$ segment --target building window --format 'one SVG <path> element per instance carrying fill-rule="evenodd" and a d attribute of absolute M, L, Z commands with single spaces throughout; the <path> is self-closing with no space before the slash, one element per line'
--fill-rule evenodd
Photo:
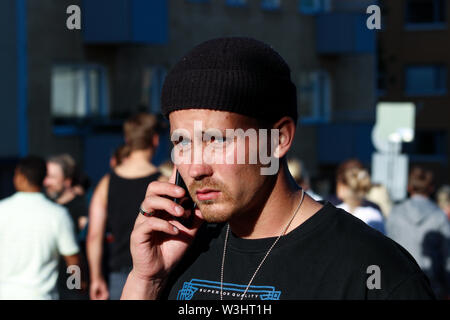
<path fill-rule="evenodd" d="M 281 5 L 281 0 L 261 0 L 261 7 L 263 10 L 270 11 L 275 11 L 280 9 Z"/>
<path fill-rule="evenodd" d="M 247 5 L 247 0 L 226 0 L 226 5 L 233 7 L 246 7 Z"/>
<path fill-rule="evenodd" d="M 299 12 L 303 14 L 309 15 L 313 15 L 321 13 L 330 11 L 331 7 L 331 0 L 299 0 Z"/>
<path fill-rule="evenodd" d="M 414 66 L 408 66 L 405 71 L 405 93 L 408 95 L 442 95 L 446 94 L 447 90 L 447 86 L 446 82 L 447 76 L 447 68 L 443 65 L 416 65 Z"/>
<path fill-rule="evenodd" d="M 148 106 L 148 112 L 156 114 L 161 113 L 161 106 L 160 101 L 163 83 L 167 72 L 165 68 L 158 65 L 148 67 L 144 70 L 143 79 L 142 104 Z"/>
<path fill-rule="evenodd" d="M 408 0 L 406 3 L 405 22 L 407 30 L 409 28 L 413 29 L 418 28 L 440 28 L 445 27 L 446 19 L 446 9 L 445 0 Z"/>
<path fill-rule="evenodd" d="M 52 68 L 51 83 L 51 108 L 52 116 L 58 118 L 69 118 L 92 117 L 106 116 L 108 112 L 107 93 L 107 81 L 106 72 L 103 67 L 96 65 L 57 65 Z"/>
<path fill-rule="evenodd" d="M 304 72 L 300 73 L 299 77 L 298 96 L 299 117 L 301 122 L 305 123 L 328 122 L 330 118 L 330 106 L 331 102 L 330 85 L 330 78 L 328 72 L 320 70 L 322 71 Z"/>

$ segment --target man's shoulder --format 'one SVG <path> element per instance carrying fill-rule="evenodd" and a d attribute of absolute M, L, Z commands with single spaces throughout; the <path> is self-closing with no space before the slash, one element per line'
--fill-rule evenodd
<path fill-rule="evenodd" d="M 13 196 L 11 196 L 1 199 L 0 200 L 0 208 L 7 206 L 13 199 Z"/>
<path fill-rule="evenodd" d="M 66 215 L 68 216 L 69 214 L 67 208 L 66 208 L 62 205 L 55 202 L 45 197 L 43 197 L 38 201 L 40 202 L 36 202 L 36 211 L 47 216 L 50 216 L 51 219 L 55 221 L 59 221 L 60 219 L 64 219 Z"/>
<path fill-rule="evenodd" d="M 367 246 L 393 246 L 392 240 L 368 225 L 365 222 L 342 209 L 336 208 L 334 220 L 335 230 L 341 241 L 349 242 L 349 245 L 358 245 L 356 244 Z"/>
<path fill-rule="evenodd" d="M 33 196 L 27 196 L 23 194 L 19 193 L 14 194 L 1 200 L 0 201 L 0 207 L 13 206 L 17 206 L 21 207 L 28 206 L 33 206 L 38 210 L 43 207 L 47 209 L 54 210 L 65 210 L 62 206 L 50 200 L 42 194 L 40 193 L 33 194 Z"/>
<path fill-rule="evenodd" d="M 45 206 L 52 210 L 52 211 L 56 212 L 60 211 L 58 212 L 66 211 L 66 208 L 62 205 L 55 202 L 44 196 L 45 197 L 40 198 L 40 204 L 41 206 Z"/>
<path fill-rule="evenodd" d="M 440 223 L 445 220 L 447 220 L 445 213 L 440 209 L 438 205 L 429 199 L 420 201 L 420 209 L 425 213 L 424 217 L 429 220 L 436 220 Z M 412 198 L 409 198 L 405 200 L 393 206 L 393 207 L 388 217 L 392 220 L 399 219 L 403 219 L 404 216 L 410 215 L 412 210 L 417 208 L 417 201 L 416 204 Z"/>
<path fill-rule="evenodd" d="M 406 199 L 393 205 L 390 213 L 389 216 L 397 215 L 402 214 L 408 211 L 408 206 L 410 206 L 411 199 Z"/>
<path fill-rule="evenodd" d="M 418 271 L 418 267 L 413 258 L 406 250 L 393 240 L 374 229 L 359 219 L 341 209 L 336 209 L 334 229 L 336 240 L 339 245 L 348 249 L 345 252 L 352 258 L 358 260 L 378 261 L 392 265 L 404 266 L 408 270 L 413 272 Z"/>

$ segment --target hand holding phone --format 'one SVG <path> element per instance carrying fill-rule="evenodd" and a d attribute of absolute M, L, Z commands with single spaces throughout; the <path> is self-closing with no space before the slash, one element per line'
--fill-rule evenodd
<path fill-rule="evenodd" d="M 186 227 L 191 228 L 193 220 L 195 214 L 194 211 L 197 205 L 196 204 L 193 200 L 190 195 L 187 187 L 178 170 L 176 171 L 175 184 L 178 186 L 182 187 L 185 191 L 185 195 L 181 198 L 173 198 L 173 201 L 178 204 L 182 206 L 185 210 L 189 210 L 189 216 L 187 217 L 177 217 L 176 219 Z"/>
<path fill-rule="evenodd" d="M 154 181 L 149 184 L 145 197 L 140 208 L 145 212 L 151 212 L 151 215 L 138 214 L 133 231 L 130 238 L 130 250 L 133 261 L 133 267 L 122 293 L 122 299 L 157 298 L 163 288 L 170 273 L 183 256 L 191 244 L 204 221 L 200 211 L 195 209 L 195 204 L 189 196 L 187 188 L 175 168 L 170 182 Z M 176 209 L 180 206 L 192 211 L 183 213 Z M 176 219 L 182 215 L 188 217 L 183 220 Z M 182 189 L 186 190 L 181 198 Z"/>

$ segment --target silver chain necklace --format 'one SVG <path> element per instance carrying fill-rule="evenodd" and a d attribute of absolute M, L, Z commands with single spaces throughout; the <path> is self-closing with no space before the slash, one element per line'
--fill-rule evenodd
<path fill-rule="evenodd" d="M 261 267 L 273 248 L 279 240 L 285 233 L 289 227 L 296 215 L 303 201 L 305 192 L 302 188 L 302 193 L 300 201 L 292 217 L 282 232 L 277 238 L 271 246 L 265 255 L 255 271 L 248 284 L 244 292 L 241 297 L 242 301 L 249 288 L 256 275 Z M 221 269 L 221 284 L 220 299 L 223 300 L 223 290 L 224 270 L 224 266 L 228 239 L 230 227 L 227 223 L 227 228 L 224 245 Z"/>

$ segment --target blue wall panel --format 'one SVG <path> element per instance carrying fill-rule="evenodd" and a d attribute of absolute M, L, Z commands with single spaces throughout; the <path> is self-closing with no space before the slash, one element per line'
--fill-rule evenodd
<path fill-rule="evenodd" d="M 316 44 L 318 53 L 325 54 L 368 53 L 375 53 L 376 31 L 367 29 L 366 22 L 368 15 L 357 13 L 325 13 L 317 15 L 316 26 Z"/>
<path fill-rule="evenodd" d="M 132 5 L 131 19 L 132 31 L 132 42 L 137 42 L 157 44 L 166 44 L 168 41 L 168 8 L 167 1 L 155 0 L 151 1 L 145 0 L 133 0 Z"/>
<path fill-rule="evenodd" d="M 372 154 L 375 150 L 371 140 L 371 135 L 373 124 L 329 124 L 319 126 L 318 134 L 319 140 L 318 148 L 319 162 L 322 164 L 337 164 L 351 158 L 357 158 L 366 164 L 370 163 Z"/>
<path fill-rule="evenodd" d="M 85 42 L 112 43 L 118 43 L 128 41 L 130 35 L 129 32 L 129 13 L 128 0 L 83 0 L 81 9 L 82 15 L 82 31 Z"/>
<path fill-rule="evenodd" d="M 372 30 L 368 29 L 366 23 L 369 16 L 360 14 L 355 16 L 354 24 L 355 36 L 355 51 L 358 53 L 375 53 L 376 47 L 376 30 Z"/>
<path fill-rule="evenodd" d="M 168 33 L 168 7 L 167 0 L 83 0 L 82 5 L 82 28 L 84 41 L 87 43 L 132 43 L 155 44 L 163 44 L 167 43 Z"/>
<path fill-rule="evenodd" d="M 18 45 L 17 38 L 18 34 L 17 25 L 17 10 L 15 1 L 0 1 L 0 69 L 1 73 L 0 82 L 0 157 L 15 157 L 19 155 L 19 137 L 18 130 L 19 120 L 18 105 L 19 91 L 18 83 L 19 79 L 18 68 Z"/>

